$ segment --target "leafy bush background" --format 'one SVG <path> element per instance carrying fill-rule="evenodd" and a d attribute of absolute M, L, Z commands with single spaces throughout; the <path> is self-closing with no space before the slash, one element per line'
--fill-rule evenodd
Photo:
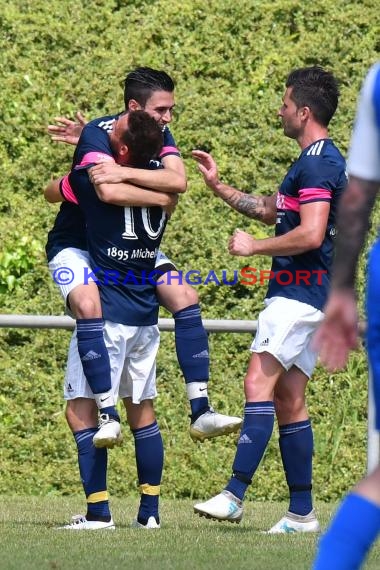
<path fill-rule="evenodd" d="M 65 172 L 70 163 L 72 148 L 51 144 L 45 128 L 55 115 L 72 115 L 80 108 L 89 118 L 122 109 L 122 82 L 127 71 L 140 64 L 166 69 L 176 80 L 177 111 L 172 128 L 188 169 L 189 188 L 167 230 L 163 249 L 184 270 L 199 269 L 205 277 L 210 269 L 231 273 L 246 264 L 226 254 L 227 238 L 237 226 L 263 237 L 271 231 L 229 210 L 206 189 L 189 154 L 193 147 L 209 148 L 217 159 L 223 179 L 246 191 L 273 193 L 299 150 L 296 144 L 283 136 L 276 114 L 280 105 L 287 73 L 294 67 L 318 63 L 334 71 L 341 81 L 341 102 L 330 132 L 345 154 L 352 126 L 358 90 L 368 68 L 379 56 L 379 13 L 376 1 L 323 0 L 319 2 L 283 0 L 268 1 L 186 0 L 115 1 L 0 0 L 1 92 L 0 162 L 2 169 L 0 197 L 0 229 L 3 243 L 0 258 L 0 308 L 2 313 L 63 314 L 63 304 L 47 272 L 42 249 L 53 221 L 56 209 L 44 203 L 41 192 L 48 178 Z M 73 441 L 65 423 L 61 387 L 70 333 L 62 331 L 0 330 L 0 435 L 1 493 L 69 494 L 81 492 Z M 366 364 L 363 352 L 356 352 L 344 372 L 330 375 L 318 367 L 309 388 L 310 411 L 315 427 L 314 496 L 325 501 L 338 498 L 364 472 L 366 451 Z M 220 439 L 195 446 L 188 437 L 188 411 L 182 379 L 176 362 L 173 335 L 163 332 L 158 365 L 159 398 L 156 405 L 167 452 L 162 496 L 201 497 L 220 489 L 228 478 L 235 447 L 233 438 Z M 250 335 L 211 334 L 212 374 L 210 389 L 214 406 L 221 411 L 240 415 L 243 403 L 242 382 L 249 356 Z M 262 287 L 219 287 L 199 286 L 204 318 L 256 318 L 265 292 Z M 281 499 L 287 496 L 275 435 L 248 496 L 257 499 Z M 112 494 L 121 496 L 136 490 L 133 444 L 128 437 L 123 447 L 110 453 L 109 487 Z M 269 259 L 259 258 L 250 263 L 259 268 L 269 268 Z M 360 279 L 360 294 L 364 283 L 363 268 Z"/>

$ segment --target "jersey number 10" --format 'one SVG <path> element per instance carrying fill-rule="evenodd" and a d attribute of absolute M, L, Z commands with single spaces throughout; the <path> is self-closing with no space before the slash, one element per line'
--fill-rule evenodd
<path fill-rule="evenodd" d="M 158 238 L 163 232 L 166 219 L 166 214 L 163 210 L 159 222 L 158 229 L 154 230 L 152 226 L 150 216 L 150 212 L 149 208 L 141 208 L 142 221 L 144 229 L 147 234 L 150 238 L 154 240 Z M 122 234 L 122 239 L 138 239 L 135 229 L 135 214 L 134 209 L 129 207 L 124 207 L 125 230 Z"/>

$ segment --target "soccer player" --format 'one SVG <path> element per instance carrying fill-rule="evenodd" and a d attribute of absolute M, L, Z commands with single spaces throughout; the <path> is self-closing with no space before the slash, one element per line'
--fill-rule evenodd
<path fill-rule="evenodd" d="M 275 224 L 275 237 L 257 239 L 242 231 L 236 231 L 229 241 L 229 253 L 238 256 L 266 255 L 272 257 L 271 276 L 265 302 L 265 309 L 259 314 L 257 333 L 251 347 L 252 354 L 244 382 L 246 400 L 243 424 L 232 469 L 233 474 L 223 491 L 208 501 L 194 505 L 195 513 L 216 519 L 238 522 L 242 519 L 244 495 L 263 456 L 272 433 L 275 413 L 279 424 L 279 442 L 282 460 L 290 495 L 289 511 L 268 533 L 315 532 L 320 528 L 312 506 L 312 474 L 313 432 L 305 401 L 305 390 L 314 368 L 317 356 L 311 345 L 312 334 L 323 317 L 322 310 L 325 302 L 330 278 L 337 202 L 346 185 L 345 160 L 328 135 L 328 125 L 337 107 L 339 94 L 337 82 L 333 75 L 318 66 L 296 69 L 288 75 L 282 106 L 279 111 L 285 135 L 297 141 L 302 152 L 288 171 L 277 192 L 271 196 L 257 196 L 246 194 L 221 182 L 218 176 L 217 165 L 210 155 L 201 151 L 192 152 L 207 185 L 232 208 L 266 224 Z"/>
<path fill-rule="evenodd" d="M 87 172 L 93 161 L 93 154 L 89 149 L 85 132 L 75 152 L 72 171 L 58 183 L 64 199 L 78 204 L 85 217 L 89 259 L 98 282 L 105 326 L 105 337 L 111 365 L 112 393 L 116 400 L 118 394 L 123 400 L 127 413 L 128 422 L 134 435 L 137 470 L 141 494 L 140 505 L 135 525 L 141 528 L 160 528 L 158 501 L 163 462 L 163 446 L 160 431 L 156 421 L 152 401 L 156 394 L 155 379 L 155 359 L 159 342 L 157 323 L 159 306 L 157 301 L 155 281 L 146 278 L 155 268 L 155 259 L 168 216 L 161 208 L 133 208 L 117 207 L 99 200 Z M 77 444 L 80 471 L 87 502 L 87 514 L 73 517 L 72 523 L 61 528 L 68 530 L 94 530 L 115 528 L 109 507 L 106 479 L 107 471 L 107 449 L 94 447 L 93 438 L 97 430 L 97 408 L 83 372 L 74 334 L 70 347 L 65 383 L 66 417 Z M 144 166 L 160 150 L 163 140 L 162 131 L 153 118 L 142 110 L 123 114 L 115 120 L 109 138 L 117 156 L 131 165 Z M 96 131 L 88 126 L 92 141 L 97 134 L 101 140 L 104 132 L 101 127 Z"/>
<path fill-rule="evenodd" d="M 315 343 L 320 349 L 322 362 L 332 371 L 344 366 L 347 362 L 349 351 L 357 345 L 358 321 L 355 281 L 358 260 L 369 226 L 369 218 L 380 188 L 380 61 L 369 70 L 362 88 L 348 159 L 349 184 L 338 213 L 336 256 L 334 260 L 332 286 L 325 312 L 325 317 L 316 334 Z M 360 568 L 371 546 L 380 532 L 380 467 L 377 467 L 372 473 L 360 481 L 343 501 L 326 533 L 322 538 L 314 565 L 314 570 L 356 570 Z M 368 267 L 367 300 L 367 347 L 370 366 L 372 371 L 376 414 L 376 429 L 380 431 L 380 360 L 379 356 L 380 332 L 379 290 L 380 286 L 380 242 L 378 238 L 371 250 Z"/>
<path fill-rule="evenodd" d="M 53 228 L 49 233 L 46 249 L 50 270 L 55 280 L 59 283 L 61 292 L 71 310 L 77 318 L 76 330 L 78 341 L 78 348 L 85 374 L 100 411 L 99 431 L 94 435 L 94 444 L 99 447 L 112 447 L 121 441 L 120 419 L 116 409 L 111 387 L 111 374 L 109 358 L 103 335 L 103 320 L 97 284 L 89 277 L 84 285 L 84 274 L 91 276 L 92 272 L 89 263 L 85 230 L 85 222 L 83 214 L 77 206 L 66 202 L 62 204 Z M 85 148 L 91 159 L 110 159 L 114 151 L 111 145 L 110 135 L 117 116 L 111 115 L 94 121 L 87 126 L 81 139 L 81 148 Z M 118 190 L 124 193 L 122 202 L 116 200 L 117 204 L 125 206 L 154 206 L 171 207 L 177 198 L 175 194 L 147 191 L 132 185 L 122 188 L 112 185 L 112 191 Z M 182 175 L 168 168 L 164 173 L 167 187 L 178 192 L 183 188 Z M 54 182 L 45 190 L 45 196 L 50 202 L 61 201 L 62 197 Z M 163 134 L 166 146 L 161 150 L 160 158 L 167 152 L 173 152 L 170 134 Z M 67 283 L 60 279 L 62 270 L 65 275 L 68 269 L 71 273 Z M 100 199 L 108 202 L 112 195 L 103 192 Z M 158 172 L 155 178 L 158 186 L 163 178 Z M 118 159 L 123 160 L 122 153 Z"/>
<path fill-rule="evenodd" d="M 192 439 L 198 441 L 237 431 L 242 423 L 240 418 L 219 414 L 211 408 L 208 397 L 209 360 L 208 337 L 202 323 L 198 295 L 194 289 L 181 280 L 176 268 L 163 253 L 158 253 L 156 267 L 162 275 L 157 283 L 157 293 L 160 303 L 173 314 L 175 322 L 175 337 L 177 357 L 186 382 L 186 389 L 191 408 L 191 419 L 190 432 Z M 95 167 L 91 173 L 92 180 L 95 184 L 104 183 L 114 184 L 123 182 L 166 193 L 179 192 L 186 190 L 186 179 L 184 166 L 167 125 L 171 121 L 174 104 L 174 83 L 166 73 L 148 68 L 138 68 L 127 75 L 124 92 L 125 108 L 129 110 L 143 109 L 155 118 L 164 131 L 164 147 L 159 158 L 165 169 L 154 172 L 140 169 L 128 168 L 102 163 Z M 52 273 L 62 267 L 75 267 L 83 261 L 85 247 L 83 242 L 83 220 L 77 219 L 80 214 L 76 213 L 73 221 L 76 229 L 70 230 L 66 223 L 58 220 L 58 234 L 63 236 L 58 248 L 49 246 L 48 256 Z M 101 322 L 95 287 L 91 292 L 91 304 L 89 300 L 88 285 L 85 291 L 78 283 L 71 283 L 69 287 L 69 303 L 73 311 L 72 297 L 76 294 L 79 298 L 79 310 L 73 310 L 74 314 L 84 319 L 96 319 L 98 349 L 92 347 L 91 352 L 105 354 L 100 351 L 101 337 Z M 74 123 L 64 118 L 59 118 L 60 125 L 49 125 L 49 131 L 55 140 L 74 143 L 84 123 L 83 117 L 79 115 L 79 123 Z M 92 364 L 93 370 L 104 379 L 107 375 L 99 370 L 95 360 Z M 82 364 L 87 368 L 87 363 L 83 359 L 88 354 L 89 344 L 82 351 Z M 103 387 L 98 404 L 108 395 Z M 78 236 L 78 232 L 82 238 L 71 243 L 70 235 Z M 54 240 L 57 240 L 57 223 L 53 231 Z M 66 204 L 64 209 L 72 211 L 73 206 Z M 112 125 L 113 117 L 108 117 L 108 127 Z M 81 249 L 76 261 L 74 250 Z M 67 287 L 63 294 L 67 295 Z M 84 304 L 85 312 L 81 311 Z"/>

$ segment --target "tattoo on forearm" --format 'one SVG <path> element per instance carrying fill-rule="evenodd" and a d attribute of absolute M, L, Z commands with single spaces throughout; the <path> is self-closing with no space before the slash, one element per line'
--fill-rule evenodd
<path fill-rule="evenodd" d="M 229 204 L 233 208 L 237 211 L 248 217 L 258 220 L 262 220 L 265 214 L 265 198 L 237 193 L 233 194 L 227 198 L 223 198 L 225 202 Z"/>
<path fill-rule="evenodd" d="M 337 232 L 336 251 L 336 256 L 334 266 L 334 273 L 333 277 L 335 286 L 344 288 L 354 286 L 358 259 L 363 246 L 368 229 L 370 216 L 375 200 L 377 189 L 373 183 L 361 181 L 359 185 L 355 180 L 351 185 L 354 190 L 342 198 L 342 203 L 340 207 Z"/>

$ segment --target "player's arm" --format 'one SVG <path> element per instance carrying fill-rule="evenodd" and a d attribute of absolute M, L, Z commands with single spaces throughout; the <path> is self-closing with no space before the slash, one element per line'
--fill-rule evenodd
<path fill-rule="evenodd" d="M 341 199 L 338 210 L 336 248 L 336 253 L 334 261 L 332 285 L 334 289 L 341 289 L 354 288 L 356 272 L 359 257 L 363 247 L 366 235 L 368 231 L 370 217 L 380 186 L 380 182 L 368 180 L 364 180 L 350 175 L 349 184 Z"/>
<path fill-rule="evenodd" d="M 239 230 L 230 238 L 229 245 L 229 252 L 233 255 L 238 255 L 247 256 L 261 254 L 259 255 L 277 256 L 298 255 L 318 248 L 322 245 L 326 232 L 330 208 L 330 201 L 316 201 L 300 205 L 300 224 L 292 230 L 280 236 L 257 240 L 252 236 Z"/>
<path fill-rule="evenodd" d="M 368 231 L 370 216 L 378 193 L 380 189 L 380 176 L 379 147 L 379 125 L 376 118 L 380 109 L 375 93 L 380 80 L 380 67 L 377 62 L 369 71 L 364 81 L 359 98 L 354 129 L 352 134 L 347 167 L 349 175 L 349 184 L 341 199 L 338 210 L 337 225 L 336 255 L 334 260 L 332 285 L 333 289 L 341 289 L 354 288 L 357 263 Z"/>
<path fill-rule="evenodd" d="M 140 169 L 107 163 L 102 163 L 93 167 L 91 174 L 91 181 L 95 184 L 113 184 L 126 183 L 153 189 L 157 192 L 176 193 L 181 193 L 185 192 L 187 184 L 184 168 L 182 172 L 177 168 L 167 167 L 164 163 L 164 168 L 151 170 L 147 169 Z M 178 157 L 166 157 L 163 161 L 172 163 L 173 161 L 165 160 L 171 158 L 176 158 L 182 162 Z"/>
<path fill-rule="evenodd" d="M 61 177 L 60 179 L 56 179 L 50 180 L 48 184 L 44 190 L 44 196 L 46 200 L 50 203 L 53 203 L 62 202 L 64 199 L 61 193 L 60 189 L 60 185 Z"/>
<path fill-rule="evenodd" d="M 346 365 L 350 351 L 356 347 L 358 342 L 358 313 L 355 286 L 356 271 L 359 257 L 362 250 L 369 224 L 370 215 L 380 186 L 379 182 L 365 180 L 350 176 L 348 186 L 341 198 L 338 211 L 337 226 L 336 252 L 332 272 L 332 285 L 327 304 L 324 309 L 325 319 L 319 327 L 313 340 L 314 348 L 320 352 L 320 360 L 331 372 L 342 368 Z"/>
<path fill-rule="evenodd" d="M 177 195 L 163 192 L 157 192 L 132 185 L 130 184 L 120 183 L 118 184 L 94 184 L 95 191 L 99 199 L 106 203 L 124 207 L 134 206 L 139 207 L 151 207 L 158 206 L 164 209 L 170 215 L 174 210 L 178 200 Z"/>
<path fill-rule="evenodd" d="M 358 330 L 358 315 L 355 286 L 358 261 L 368 230 L 370 217 L 380 185 L 380 171 L 378 153 L 378 127 L 375 117 L 373 90 L 376 83 L 376 76 L 380 71 L 376 64 L 371 69 L 364 82 L 359 100 L 348 160 L 349 184 L 341 199 L 338 210 L 336 252 L 332 270 L 332 285 L 327 305 L 324 309 L 325 317 L 314 338 L 314 348 L 320 351 L 321 361 L 331 372 L 341 368 L 347 363 L 349 351 L 357 346 Z"/>
<path fill-rule="evenodd" d="M 174 212 L 178 199 L 176 195 L 151 191 L 136 187 L 136 186 L 124 184 L 104 184 L 102 185 L 94 185 L 95 192 L 100 200 L 107 203 L 124 207 L 134 206 L 139 207 L 151 207 L 158 206 L 162 208 L 170 215 Z M 68 185 L 68 177 L 50 180 L 44 191 L 44 196 L 47 201 L 51 203 L 66 201 L 77 203 Z"/>
<path fill-rule="evenodd" d="M 51 203 L 63 202 L 66 201 L 78 205 L 78 200 L 70 184 L 70 174 L 65 175 L 65 176 L 58 179 L 54 179 L 50 181 L 44 191 L 44 196 L 47 201 Z"/>
<path fill-rule="evenodd" d="M 199 150 L 194 150 L 192 153 L 193 158 L 197 161 L 199 169 L 203 176 L 206 185 L 213 190 L 214 194 L 219 197 L 231 207 L 240 213 L 250 218 L 258 220 L 268 225 L 273 225 L 276 221 L 276 195 L 270 196 L 261 196 L 248 194 L 221 182 L 219 178 L 216 162 L 210 154 Z"/>
<path fill-rule="evenodd" d="M 273 225 L 276 221 L 276 195 L 270 196 L 263 196 L 248 194 L 238 190 L 230 186 L 220 183 L 214 193 L 224 200 L 227 204 L 238 212 L 248 217 L 262 222 L 267 225 Z"/>

